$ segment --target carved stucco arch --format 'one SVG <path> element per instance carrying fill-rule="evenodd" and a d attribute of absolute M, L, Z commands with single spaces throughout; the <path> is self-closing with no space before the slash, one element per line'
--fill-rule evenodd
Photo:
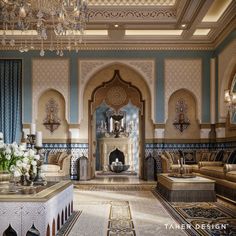
<path fill-rule="evenodd" d="M 141 91 L 137 87 L 126 81 L 122 79 L 120 75 L 119 70 L 115 70 L 112 78 L 108 81 L 104 82 L 99 86 L 94 89 L 91 95 L 91 100 L 89 100 L 88 111 L 88 117 L 89 151 L 89 164 L 91 165 L 92 158 L 94 150 L 93 149 L 93 143 L 95 142 L 93 133 L 94 131 L 93 120 L 93 116 L 96 109 L 104 102 L 111 107 L 116 111 L 127 105 L 130 102 L 139 109 L 140 128 L 140 143 L 139 158 L 140 158 L 139 162 L 139 166 L 140 176 L 143 177 L 143 159 L 144 153 L 145 131 L 145 101 L 143 100 Z M 89 170 L 89 175 L 92 177 L 94 173 Z"/>
<path fill-rule="evenodd" d="M 155 100 L 155 61 L 151 59 L 149 60 L 133 59 L 129 60 L 121 59 L 106 59 L 102 60 L 92 59 L 83 60 L 79 60 L 79 116 L 79 124 L 83 118 L 83 109 L 84 111 L 83 104 L 83 100 L 84 92 L 89 81 L 93 76 L 95 74 L 103 69 L 115 64 L 119 64 L 124 65 L 131 68 L 132 69 L 142 77 L 146 83 L 148 88 L 151 95 L 151 117 L 154 122 L 155 112 L 154 102 Z"/>
<path fill-rule="evenodd" d="M 124 81 L 120 76 L 119 70 L 115 70 L 114 75 L 112 79 L 108 81 L 103 83 L 102 85 L 98 87 L 93 91 L 91 103 L 91 114 L 93 114 L 96 108 L 102 104 L 104 100 L 106 104 L 111 107 L 118 112 L 119 110 L 130 102 L 135 106 L 139 108 L 141 112 L 142 116 L 143 114 L 143 104 L 142 95 L 138 88 L 134 86 L 129 82 Z"/>

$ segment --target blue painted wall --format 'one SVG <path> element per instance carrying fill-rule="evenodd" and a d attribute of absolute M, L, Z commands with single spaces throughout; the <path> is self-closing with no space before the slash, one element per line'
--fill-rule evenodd
<path fill-rule="evenodd" d="M 89 58 L 100 58 L 105 59 L 116 58 L 125 59 L 123 58 L 132 59 L 147 59 L 154 58 L 156 65 L 156 85 L 155 92 L 156 90 L 155 99 L 155 119 L 156 123 L 164 123 L 164 98 L 164 60 L 172 58 L 201 58 L 203 63 L 202 72 L 202 123 L 210 123 L 210 59 L 218 55 L 236 36 L 236 31 L 234 31 L 213 51 L 170 50 L 157 50 L 153 51 L 133 50 L 124 51 L 120 50 L 108 50 L 102 51 L 86 50 L 77 52 L 64 52 L 64 57 L 69 58 L 70 60 L 70 123 L 78 123 L 78 78 L 78 59 Z M 25 53 L 21 53 L 17 51 L 0 51 L 0 58 L 22 58 L 23 60 L 23 123 L 31 123 L 32 115 L 32 58 L 39 57 L 39 51 L 34 51 Z M 58 58 L 54 52 L 49 52 L 47 51 L 44 58 Z M 218 101 L 218 90 L 216 93 L 216 101 Z M 216 104 L 216 112 L 218 109 L 218 104 Z M 216 71 L 219 70 L 217 66 Z M 218 111 L 216 116 L 218 117 Z M 217 80 L 216 81 L 216 87 L 217 85 Z"/>

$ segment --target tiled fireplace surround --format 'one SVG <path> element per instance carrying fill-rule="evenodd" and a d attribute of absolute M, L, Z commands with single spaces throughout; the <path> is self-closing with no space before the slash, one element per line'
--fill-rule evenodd
<path fill-rule="evenodd" d="M 231 149 L 236 148 L 236 142 L 223 142 L 219 143 L 165 143 L 145 143 L 145 158 L 151 155 L 156 161 L 156 169 L 157 167 L 156 173 L 160 173 L 162 168 L 161 165 L 161 160 L 158 154 L 159 154 L 165 150 L 172 151 L 176 151 L 180 149 L 187 152 L 201 150 L 206 150 L 204 151 L 210 150 L 227 149 Z M 53 152 L 65 151 L 72 154 L 71 165 L 71 179 L 78 179 L 77 172 L 77 168 L 78 158 L 82 156 L 88 156 L 88 143 L 72 143 L 74 144 L 66 143 L 68 144 L 62 143 L 43 143 L 43 150 Z"/>

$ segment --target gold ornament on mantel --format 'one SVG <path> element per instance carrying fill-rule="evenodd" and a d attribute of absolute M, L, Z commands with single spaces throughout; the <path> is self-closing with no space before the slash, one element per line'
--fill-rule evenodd
<path fill-rule="evenodd" d="M 46 105 L 46 118 L 44 119 L 44 123 L 43 123 L 47 130 L 48 129 L 52 134 L 60 125 L 60 121 L 61 121 L 58 117 L 58 105 L 54 99 L 52 98 L 51 98 Z"/>

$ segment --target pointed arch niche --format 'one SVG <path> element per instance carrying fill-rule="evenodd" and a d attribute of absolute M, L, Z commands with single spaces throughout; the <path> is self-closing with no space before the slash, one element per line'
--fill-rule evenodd
<path fill-rule="evenodd" d="M 144 83 L 139 81 L 139 86 L 141 83 L 142 92 L 144 92 L 146 98 L 144 99 L 140 89 L 129 80 L 127 81 L 123 79 L 120 74 L 127 75 L 123 66 L 118 66 L 117 65 L 106 69 L 99 73 L 97 80 L 100 76 L 104 77 L 102 79 L 103 83 L 94 88 L 91 92 L 90 99 L 88 103 L 88 130 L 89 152 L 89 169 L 88 171 L 90 178 L 93 178 L 95 173 L 96 158 L 96 148 L 97 144 L 96 135 L 96 109 L 104 103 L 112 109 L 118 112 L 121 109 L 127 105 L 131 104 L 139 109 L 139 148 L 138 152 L 139 162 L 139 177 L 142 178 L 143 176 L 143 160 L 144 154 L 145 132 L 145 127 L 147 126 L 145 122 L 145 118 L 147 110 L 145 106 L 146 99 L 150 101 L 150 95 L 148 92 L 148 86 Z M 137 77 L 137 73 L 133 72 L 133 78 Z M 151 127 L 152 122 L 148 119 L 149 127 Z M 112 70 L 113 76 L 108 77 L 111 73 L 111 68 Z M 89 93 L 89 88 L 92 84 L 92 81 L 88 88 L 87 93 Z M 148 110 L 150 115 L 151 105 Z M 121 68 L 121 70 L 117 70 L 117 68 Z M 82 124 L 81 127 L 85 127 Z M 128 72 L 129 77 L 130 79 L 130 75 Z M 86 98 L 83 99 L 86 101 Z"/>
<path fill-rule="evenodd" d="M 165 128 L 165 137 L 166 139 L 177 140 L 181 137 L 181 139 L 189 139 L 187 140 L 195 139 L 199 139 L 200 137 L 200 130 L 199 121 L 197 118 L 197 101 L 195 96 L 193 93 L 186 89 L 181 89 L 172 93 L 168 102 L 168 117 Z M 186 111 L 186 116 L 189 120 L 190 126 L 189 124 L 188 128 L 181 132 L 177 129 L 175 127 L 173 124 L 175 121 L 177 115 L 176 111 L 176 107 L 179 101 L 183 101 L 186 106 L 187 110 Z"/>

